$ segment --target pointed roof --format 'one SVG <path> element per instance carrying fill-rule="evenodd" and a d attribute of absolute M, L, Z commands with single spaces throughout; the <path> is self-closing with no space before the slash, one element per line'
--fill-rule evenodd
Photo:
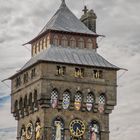
<path fill-rule="evenodd" d="M 49 45 L 51 46 L 49 47 L 45 50 L 39 54 L 31 58 L 20 70 L 21 71 L 22 71 L 41 61 L 50 62 L 61 63 L 68 64 L 72 64 L 87 66 L 91 66 L 95 67 L 106 68 L 110 69 L 119 70 L 120 68 L 112 64 L 105 59 L 101 56 L 94 50 L 89 49 L 71 48 L 69 47 L 65 48 L 60 46 L 58 47 L 53 45 Z"/>
<path fill-rule="evenodd" d="M 97 34 L 90 30 L 75 16 L 67 6 L 64 0 L 62 2 L 62 3 L 57 11 L 54 15 L 41 31 L 38 35 L 38 36 L 34 38 L 33 41 L 36 38 L 37 38 L 47 31 L 49 30 L 60 31 L 68 32 L 73 33 L 79 33 L 83 34 L 96 35 L 97 37 Z M 30 40 L 29 44 L 31 42 Z"/>

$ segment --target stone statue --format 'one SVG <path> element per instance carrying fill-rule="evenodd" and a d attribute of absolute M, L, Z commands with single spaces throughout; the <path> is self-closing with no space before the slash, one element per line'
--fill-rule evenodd
<path fill-rule="evenodd" d="M 60 121 L 56 121 L 55 123 L 56 129 L 56 133 L 55 140 L 61 140 L 61 132 L 62 128 L 61 123 Z"/>
<path fill-rule="evenodd" d="M 36 133 L 35 140 L 40 140 L 41 136 L 41 127 L 39 122 L 37 122 L 36 125 L 36 131 L 35 129 Z"/>
<path fill-rule="evenodd" d="M 22 128 L 21 133 L 21 140 L 26 140 L 26 133 L 24 128 Z"/>

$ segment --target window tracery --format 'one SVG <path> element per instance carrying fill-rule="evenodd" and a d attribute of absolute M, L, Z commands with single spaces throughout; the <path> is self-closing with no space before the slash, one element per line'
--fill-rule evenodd
<path fill-rule="evenodd" d="M 84 76 L 84 68 L 75 68 L 75 75 L 74 73 L 75 77 L 76 78 L 83 78 Z"/>
<path fill-rule="evenodd" d="M 101 70 L 96 70 L 92 71 L 95 73 L 93 75 L 94 79 L 103 79 L 103 71 Z"/>

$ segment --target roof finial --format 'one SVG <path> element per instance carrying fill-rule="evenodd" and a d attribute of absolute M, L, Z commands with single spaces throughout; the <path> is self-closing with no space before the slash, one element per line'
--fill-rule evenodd
<path fill-rule="evenodd" d="M 62 3 L 65 3 L 65 0 L 62 0 Z"/>
<path fill-rule="evenodd" d="M 86 14 L 88 10 L 87 7 L 88 6 L 84 6 L 83 12 L 85 13 L 83 14 Z"/>

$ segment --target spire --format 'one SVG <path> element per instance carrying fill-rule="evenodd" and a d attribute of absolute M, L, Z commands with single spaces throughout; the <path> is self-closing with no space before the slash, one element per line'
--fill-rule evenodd
<path fill-rule="evenodd" d="M 66 7 L 66 5 L 65 0 L 62 0 L 61 6 L 59 7 Z"/>

